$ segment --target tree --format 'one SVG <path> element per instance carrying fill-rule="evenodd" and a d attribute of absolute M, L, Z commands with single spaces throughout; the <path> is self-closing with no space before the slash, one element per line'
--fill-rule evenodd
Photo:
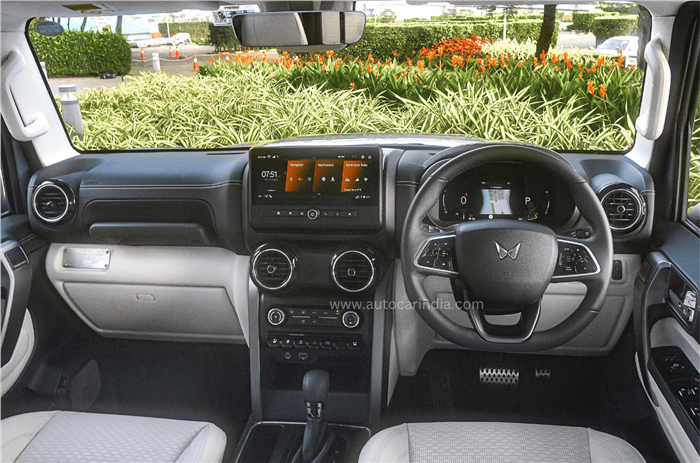
<path fill-rule="evenodd" d="M 544 16 L 539 37 L 537 43 L 536 56 L 540 56 L 541 52 L 548 52 L 550 47 L 556 22 L 556 5 L 544 5 Z"/>
<path fill-rule="evenodd" d="M 117 34 L 121 34 L 122 32 L 122 24 L 123 16 L 119 15 L 118 17 L 117 15 L 117 22 L 115 31 Z"/>
<path fill-rule="evenodd" d="M 85 16 L 81 25 L 81 27 L 80 29 L 82 33 L 85 29 L 87 21 L 87 16 Z"/>

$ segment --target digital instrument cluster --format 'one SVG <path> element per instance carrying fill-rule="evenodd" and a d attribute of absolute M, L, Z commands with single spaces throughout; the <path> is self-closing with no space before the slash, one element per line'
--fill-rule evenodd
<path fill-rule="evenodd" d="M 573 197 L 563 184 L 547 173 L 526 164 L 514 163 L 494 163 L 477 167 L 453 179 L 446 185 L 441 194 L 438 207 L 438 218 L 442 224 L 453 224 L 475 220 L 506 219 L 529 221 L 555 227 L 565 224 L 571 217 L 575 209 Z"/>

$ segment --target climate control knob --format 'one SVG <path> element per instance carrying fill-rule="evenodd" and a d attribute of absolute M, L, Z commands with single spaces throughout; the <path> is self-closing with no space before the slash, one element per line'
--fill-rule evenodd
<path fill-rule="evenodd" d="M 358 314 L 354 311 L 346 311 L 342 317 L 342 321 L 343 325 L 347 328 L 354 328 L 358 326 L 360 319 Z"/>
<path fill-rule="evenodd" d="M 285 312 L 278 308 L 273 308 L 268 312 L 267 317 L 269 323 L 274 326 L 277 326 L 283 323 L 286 317 Z"/>

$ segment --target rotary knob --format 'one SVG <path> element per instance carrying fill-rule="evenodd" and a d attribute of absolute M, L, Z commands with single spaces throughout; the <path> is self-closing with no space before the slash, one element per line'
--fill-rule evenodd
<path fill-rule="evenodd" d="M 269 323 L 274 326 L 277 326 L 283 323 L 285 319 L 285 312 L 278 308 L 273 308 L 268 312 L 267 317 Z"/>
<path fill-rule="evenodd" d="M 346 311 L 342 317 L 342 321 L 343 325 L 347 328 L 354 328 L 358 326 L 360 319 L 358 314 L 354 311 Z"/>

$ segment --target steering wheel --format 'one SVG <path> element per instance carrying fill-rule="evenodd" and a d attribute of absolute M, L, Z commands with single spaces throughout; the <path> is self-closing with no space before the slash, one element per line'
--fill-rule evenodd
<path fill-rule="evenodd" d="M 594 319 L 603 305 L 611 275 L 613 251 L 612 237 L 606 215 L 597 197 L 585 179 L 560 155 L 550 150 L 530 145 L 499 143 L 466 147 L 427 177 L 414 198 L 406 216 L 401 241 L 401 253 L 405 290 L 415 310 L 434 331 L 454 344 L 480 350 L 506 352 L 532 352 L 548 350 L 566 343 L 583 331 Z M 462 222 L 453 231 L 434 233 L 423 227 L 423 220 L 439 198 L 447 183 L 462 173 L 481 165 L 499 162 L 514 162 L 529 163 L 547 171 L 561 180 L 570 191 L 581 214 L 592 228 L 591 236 L 584 239 L 558 237 L 549 227 L 525 221 L 499 219 Z M 577 281 L 587 286 L 587 292 L 577 309 L 558 325 L 543 331 L 534 331 L 540 316 L 542 297 L 549 283 Z M 432 304 L 423 284 L 429 275 L 450 278 L 457 301 L 468 314 L 474 329 L 457 324 Z M 500 315 L 519 313 L 521 318 L 515 325 L 498 325 L 489 323 L 485 315 Z"/>

